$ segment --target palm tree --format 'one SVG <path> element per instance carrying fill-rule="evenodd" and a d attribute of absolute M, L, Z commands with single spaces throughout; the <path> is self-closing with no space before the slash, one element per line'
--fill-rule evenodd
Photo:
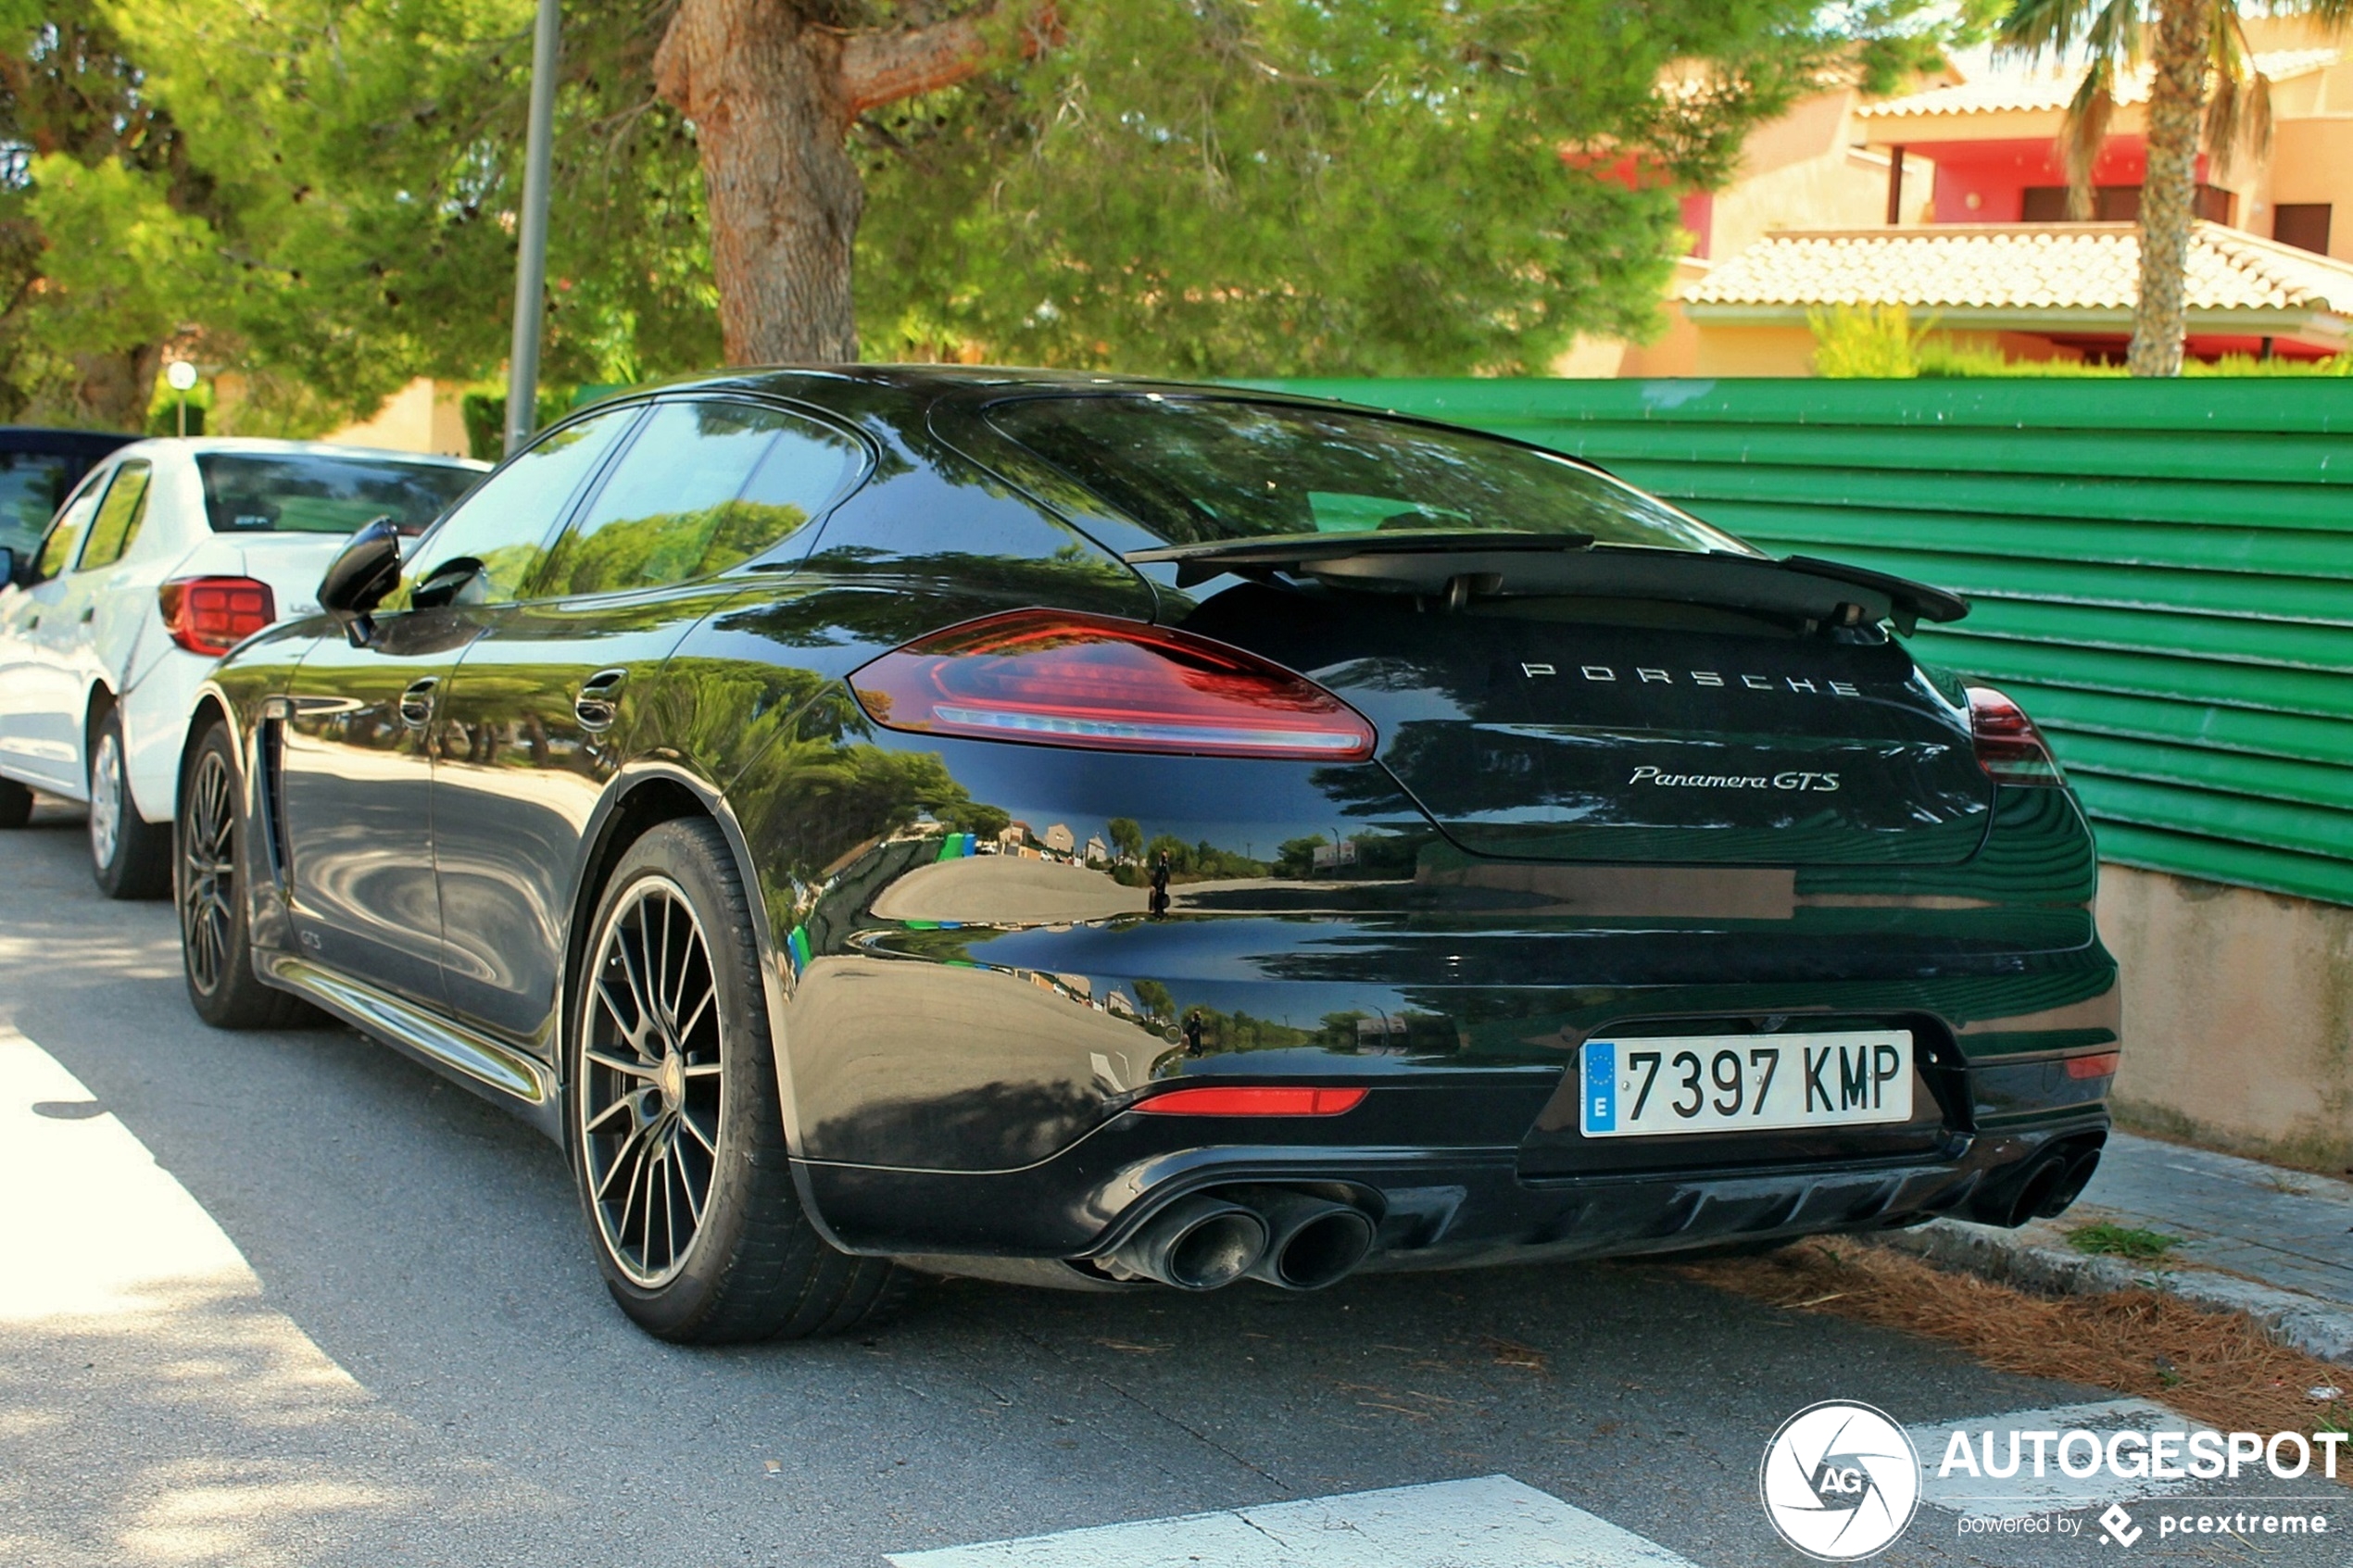
<path fill-rule="evenodd" d="M 2135 377 L 2179 374 L 2184 336 L 2186 263 L 2196 194 L 2196 157 L 2203 139 L 2220 174 L 2243 146 L 2264 152 L 2271 137 L 2269 82 L 2254 63 L 2236 0 L 2014 0 L 1996 34 L 2006 50 L 2027 56 L 2087 55 L 2084 78 L 2068 111 L 2063 135 L 2074 217 L 2089 216 L 2093 167 L 2112 118 L 2118 74 L 2147 66 L 2152 74 L 2147 101 L 2146 169 L 2140 201 L 2140 277 L 2128 369 Z M 2334 30 L 2353 19 L 2353 0 L 2279 0 L 2267 14 L 2308 16 Z"/>

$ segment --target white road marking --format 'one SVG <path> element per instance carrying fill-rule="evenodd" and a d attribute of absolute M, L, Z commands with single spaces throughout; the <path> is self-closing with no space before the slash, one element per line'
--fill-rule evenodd
<path fill-rule="evenodd" d="M 1498 1475 L 1068 1531 L 1034 1537 L 889 1555 L 897 1568 L 1694 1568 L 1684 1557 L 1505 1475 Z"/>
<path fill-rule="evenodd" d="M 235 1245 L 175 1178 L 157 1165 L 148 1150 L 64 1067 L 23 1035 L 0 1023 L 0 1189 L 36 1200 L 10 1202 L 0 1220 L 0 1238 L 13 1265 L 0 1272 L 0 1323 L 140 1311 L 190 1292 L 258 1293 L 259 1283 Z"/>
<path fill-rule="evenodd" d="M 449 1459 L 375 1399 L 290 1318 L 266 1305 L 260 1282 L 235 1244 L 191 1193 L 56 1058 L 0 1022 L 0 1189 L 12 1197 L 0 1210 L 0 1562 L 71 1568 L 157 1568 L 407 1560 L 389 1546 L 416 1518 L 466 1518 L 492 1527 L 529 1508 L 541 1532 L 555 1512 L 545 1488 L 470 1461 Z"/>
<path fill-rule="evenodd" d="M 1994 1433 L 1995 1462 L 2007 1466 L 2010 1433 L 2090 1431 L 2103 1438 L 2117 1431 L 2198 1431 L 2206 1425 L 2154 1401 L 2126 1399 L 2045 1409 L 2017 1411 L 1939 1424 L 1907 1428 L 1924 1470 L 1921 1501 L 1967 1516 L 2000 1519 L 2086 1509 L 2174 1494 L 2195 1486 L 2213 1486 L 2211 1482 L 2118 1477 L 2103 1464 L 2094 1474 L 2080 1478 L 2066 1476 L 2047 1450 L 2043 1476 L 2033 1475 L 2032 1445 L 2021 1440 L 2019 1474 L 2012 1477 L 1972 1476 L 1957 1467 L 1950 1476 L 1939 1476 L 1954 1431 L 1967 1432 L 1982 1467 L 1985 1431 Z"/>

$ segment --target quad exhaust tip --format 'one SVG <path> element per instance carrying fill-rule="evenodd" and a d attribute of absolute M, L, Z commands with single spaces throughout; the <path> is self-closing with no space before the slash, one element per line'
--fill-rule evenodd
<path fill-rule="evenodd" d="M 1207 1194 L 1199 1194 L 1178 1200 L 1151 1221 L 1108 1259 L 1114 1273 L 1150 1279 L 1179 1289 L 1196 1292 L 1213 1290 L 1235 1282 L 1255 1266 L 1267 1248 L 1268 1231 L 1265 1220 L 1245 1207 Z"/>
<path fill-rule="evenodd" d="M 1250 1276 L 1290 1290 L 1317 1290 L 1334 1284 L 1353 1271 L 1371 1251 L 1376 1231 L 1369 1216 L 1354 1207 L 1282 1188 L 1236 1188 L 1229 1196 L 1259 1211 L 1268 1224 L 1269 1241 L 1261 1257 L 1248 1272 Z"/>
<path fill-rule="evenodd" d="M 1968 1218 L 2014 1230 L 2038 1218 L 2054 1218 L 2065 1211 L 2082 1194 L 2097 1168 L 2104 1138 L 2070 1140 L 2051 1148 L 2030 1163 L 2021 1176 L 1970 1203 Z"/>
<path fill-rule="evenodd" d="M 1371 1251 L 1376 1231 L 1370 1215 L 1350 1205 L 1284 1188 L 1253 1186 L 1191 1195 L 1167 1207 L 1105 1260 L 1109 1272 L 1117 1277 L 1147 1279 L 1191 1292 L 1214 1290 L 1247 1276 L 1292 1291 L 1328 1287 L 1353 1271 Z"/>

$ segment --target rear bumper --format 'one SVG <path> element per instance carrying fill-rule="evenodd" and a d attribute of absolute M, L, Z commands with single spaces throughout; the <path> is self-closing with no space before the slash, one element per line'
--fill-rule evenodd
<path fill-rule="evenodd" d="M 812 763 L 784 759 L 729 786 L 761 876 L 778 957 L 774 1038 L 791 1148 L 810 1210 L 843 1247 L 880 1254 L 1053 1260 L 1100 1255 L 1172 1200 L 1225 1185 L 1325 1185 L 1378 1217 L 1378 1267 L 1670 1249 L 1723 1238 L 1891 1225 L 1967 1207 L 2066 1141 L 2104 1135 L 2107 1076 L 2076 1077 L 2068 1063 L 2118 1048 L 2118 972 L 2091 920 L 2095 864 L 2088 830 L 2064 791 L 2000 791 L 1985 848 L 1966 866 L 1922 868 L 1536 864 L 1468 856 L 1436 833 L 1378 768 L 1123 757 L 991 743 L 925 743 L 922 759 L 1007 825 L 976 833 L 949 818 L 882 832 L 849 813 L 822 834 L 801 803 L 841 786 Z M 1583 1139 L 1558 1095 L 1583 1043 L 1600 1034 L 1755 1034 L 1842 1028 L 1906 1029 L 1917 1045 L 1916 1119 L 1897 1127 L 1711 1137 Z M 1364 1086 L 1369 1097 L 1347 1115 L 1274 1122 L 1137 1114 L 1138 1098 L 1178 1084 Z M 867 768 L 913 768 L 886 734 Z M 1157 888 L 1150 878 L 1170 847 L 1189 861 Z"/>
<path fill-rule="evenodd" d="M 1515 1148 L 1423 1149 L 1229 1146 L 1188 1150 L 1104 1173 L 1077 1151 L 1031 1171 L 981 1174 L 884 1171 L 803 1163 L 800 1174 L 840 1244 L 857 1250 L 950 1258 L 1095 1258 L 1113 1250 L 1154 1215 L 1190 1194 L 1244 1185 L 1304 1187 L 1363 1208 L 1377 1219 L 1377 1243 L 1365 1269 L 1397 1271 L 1674 1252 L 1704 1246 L 1893 1228 L 1951 1213 L 1999 1223 L 2027 1176 L 2055 1157 L 2095 1150 L 2108 1129 L 2104 1109 L 2083 1108 L 2033 1127 L 1950 1137 L 1919 1158 L 1855 1161 L 1829 1159 L 1768 1168 L 1721 1167 L 1529 1180 L 1520 1173 Z"/>

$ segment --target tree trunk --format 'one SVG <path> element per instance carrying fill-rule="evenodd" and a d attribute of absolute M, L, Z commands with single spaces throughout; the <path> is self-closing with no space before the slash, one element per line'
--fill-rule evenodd
<path fill-rule="evenodd" d="M 2186 267 L 2196 198 L 2196 166 L 2206 99 L 2210 0 L 2164 0 L 2158 19 L 2153 81 L 2147 113 L 2147 163 L 2140 203 L 2140 278 L 2128 368 L 2133 376 L 2171 377 L 2180 373 L 2185 329 Z"/>
<path fill-rule="evenodd" d="M 661 94 L 694 122 L 705 186 L 725 359 L 734 365 L 850 361 L 858 358 L 852 288 L 852 247 L 863 201 L 862 184 L 844 142 L 849 118 L 841 95 L 842 33 L 809 25 L 793 6 L 774 0 L 683 0 L 656 56 L 655 77 Z"/>
<path fill-rule="evenodd" d="M 128 433 L 143 433 L 162 357 L 162 345 L 150 343 L 113 351 L 74 355 L 74 416 L 78 421 L 98 428 Z"/>

